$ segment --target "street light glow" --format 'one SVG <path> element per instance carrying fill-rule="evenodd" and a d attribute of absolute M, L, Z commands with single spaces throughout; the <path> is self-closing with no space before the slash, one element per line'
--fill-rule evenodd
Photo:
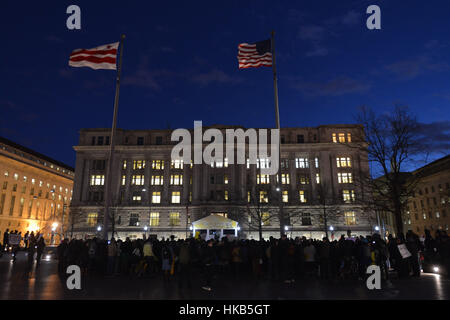
<path fill-rule="evenodd" d="M 287 226 L 284 227 L 285 231 L 288 231 L 289 227 Z"/>
<path fill-rule="evenodd" d="M 378 231 L 380 230 L 379 226 L 375 226 L 375 230 Z"/>
<path fill-rule="evenodd" d="M 334 231 L 334 227 L 332 226 L 330 226 L 329 229 L 330 231 Z"/>
<path fill-rule="evenodd" d="M 144 226 L 144 230 L 147 231 L 148 229 L 148 227 L 146 226 Z"/>
<path fill-rule="evenodd" d="M 102 230 L 101 226 L 98 226 L 97 229 L 97 231 L 101 231 Z"/>

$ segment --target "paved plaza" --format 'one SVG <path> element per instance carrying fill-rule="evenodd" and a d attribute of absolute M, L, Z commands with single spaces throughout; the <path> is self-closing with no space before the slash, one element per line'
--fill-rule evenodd
<path fill-rule="evenodd" d="M 217 300 L 245 299 L 256 300 L 291 300 L 362 299 L 450 299 L 450 280 L 434 274 L 424 274 L 418 279 L 408 279 L 404 280 L 392 279 L 392 288 L 385 287 L 380 290 L 368 291 L 363 281 L 341 281 L 334 283 L 313 279 L 305 279 L 292 284 L 287 284 L 277 281 L 243 279 L 238 281 L 222 275 L 215 278 L 213 282 L 213 290 L 208 292 L 201 289 L 202 282 L 201 275 L 197 273 L 192 276 L 192 288 L 178 289 L 176 279 L 164 284 L 162 277 L 147 278 L 90 276 L 82 277 L 82 290 L 68 290 L 65 285 L 65 280 L 60 277 L 57 272 L 57 261 L 53 260 L 49 261 L 42 260 L 40 268 L 36 271 L 34 267 L 30 275 L 26 276 L 26 258 L 25 253 L 20 253 L 16 262 L 12 262 L 10 255 L 4 255 L 0 260 L 0 299 L 23 299 L 38 300 L 61 299 L 140 299 L 173 300 L 183 299 L 202 300 L 212 299 Z"/>

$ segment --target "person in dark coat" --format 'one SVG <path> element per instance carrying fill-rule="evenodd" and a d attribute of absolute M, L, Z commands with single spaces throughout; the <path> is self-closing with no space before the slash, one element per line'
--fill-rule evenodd
<path fill-rule="evenodd" d="M 205 285 L 201 288 L 207 291 L 211 291 L 212 289 L 213 264 L 216 259 L 215 251 L 214 250 L 213 245 L 213 241 L 209 240 L 205 248 L 203 248 L 203 255 L 202 259 L 203 265 L 204 277 Z"/>
<path fill-rule="evenodd" d="M 411 254 L 411 257 L 409 258 L 414 277 L 420 277 L 420 271 L 419 256 L 420 242 L 419 238 L 415 233 L 410 230 L 407 232 L 406 239 L 406 244 L 407 248 Z"/>
<path fill-rule="evenodd" d="M 46 245 L 45 246 L 45 241 L 43 237 L 40 237 L 38 241 L 37 242 L 36 247 L 37 245 L 36 251 L 37 255 L 36 256 L 36 269 L 39 268 L 42 254 L 44 250 Z"/>

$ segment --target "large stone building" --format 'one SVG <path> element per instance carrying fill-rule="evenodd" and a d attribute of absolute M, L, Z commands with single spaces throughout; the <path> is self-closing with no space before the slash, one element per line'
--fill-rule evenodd
<path fill-rule="evenodd" d="M 433 233 L 437 230 L 444 230 L 448 232 L 450 223 L 450 155 L 437 160 L 429 164 L 414 171 L 412 175 L 417 175 L 420 177 L 418 185 L 413 197 L 408 201 L 408 205 L 405 217 L 404 216 L 405 231 L 411 230 L 423 236 L 425 228 L 429 230 Z"/>
<path fill-rule="evenodd" d="M 433 236 L 436 230 L 442 230 L 449 231 L 450 219 L 450 156 L 446 156 L 430 163 L 418 169 L 411 172 L 406 172 L 403 174 L 406 184 L 415 186 L 413 194 L 407 201 L 406 208 L 402 215 L 404 233 L 410 230 L 424 237 L 425 229 L 430 230 Z M 396 224 L 392 213 L 386 212 L 377 212 L 377 218 L 382 229 L 387 234 L 391 234 L 396 237 Z"/>
<path fill-rule="evenodd" d="M 74 175 L 74 169 L 60 162 L 4 138 L 0 138 L 0 231 L 2 236 L 6 229 L 19 231 L 24 235 L 27 231 L 42 232 L 47 240 L 50 239 L 54 222 L 59 224 L 53 233 L 57 237 L 61 232 L 61 227 L 64 218 L 66 226 L 69 219 L 69 213 L 68 209 L 71 200 Z"/>
<path fill-rule="evenodd" d="M 361 137 L 363 128 L 359 125 L 324 125 L 313 128 L 282 128 L 281 133 L 281 189 L 277 187 L 277 175 L 267 176 L 260 173 L 260 168 L 267 164 L 266 159 L 258 159 L 257 164 L 230 164 L 224 151 L 224 160 L 211 164 L 193 164 L 171 159 L 171 152 L 176 142 L 171 142 L 171 130 L 118 130 L 112 165 L 112 178 L 110 220 L 114 219 L 115 236 L 122 238 L 129 236 L 133 238 L 147 236 L 167 237 L 174 235 L 179 238 L 188 237 L 199 219 L 212 215 L 220 215 L 238 222 L 237 230 L 225 231 L 243 238 L 258 238 L 259 218 L 262 218 L 263 237 L 280 236 L 280 230 L 285 229 L 288 236 L 303 236 L 321 239 L 325 234 L 325 225 L 337 237 L 351 229 L 355 235 L 372 233 L 375 222 L 374 214 L 363 210 L 355 200 L 369 196 L 353 182 L 356 176 L 369 174 L 367 155 L 352 146 L 356 137 Z M 76 161 L 74 190 L 71 211 L 75 220 L 75 233 L 80 237 L 102 235 L 103 221 L 105 177 L 110 147 L 110 129 L 82 129 L 76 151 Z M 222 131 L 240 128 L 228 126 L 212 126 Z M 281 227 L 278 218 L 281 206 L 284 221 Z M 321 187 L 325 190 L 319 199 Z M 195 230 L 203 234 L 207 230 Z"/>

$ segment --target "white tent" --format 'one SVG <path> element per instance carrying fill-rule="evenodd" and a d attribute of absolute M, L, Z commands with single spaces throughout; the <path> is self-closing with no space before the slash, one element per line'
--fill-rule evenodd
<path fill-rule="evenodd" d="M 221 239 L 223 236 L 223 230 L 227 230 L 234 229 L 235 233 L 235 237 L 237 237 L 238 226 L 238 222 L 224 217 L 220 215 L 213 214 L 198 220 L 192 223 L 193 229 L 193 234 L 195 235 L 197 230 L 207 230 L 206 240 L 210 239 L 209 234 L 209 230 L 221 230 Z"/>

